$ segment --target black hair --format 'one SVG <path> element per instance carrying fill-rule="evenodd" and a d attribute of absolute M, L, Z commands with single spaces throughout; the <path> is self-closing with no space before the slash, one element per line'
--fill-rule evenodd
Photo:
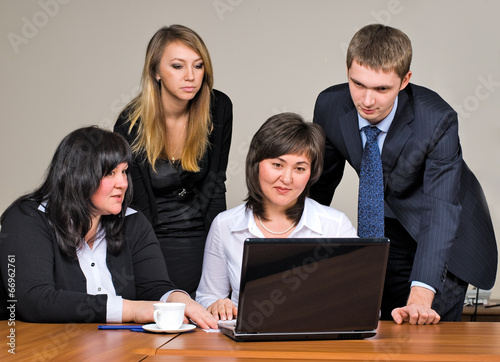
<path fill-rule="evenodd" d="M 131 163 L 132 157 L 130 147 L 123 137 L 110 131 L 93 126 L 78 129 L 72 132 L 63 139 L 57 148 L 41 185 L 36 190 L 17 199 L 1 216 L 0 223 L 2 222 L 6 213 L 13 205 L 27 201 L 35 201 L 44 204 L 48 222 L 53 227 L 58 245 L 62 253 L 73 259 L 77 257 L 76 251 L 83 242 L 85 236 L 92 226 L 91 217 L 94 206 L 91 201 L 91 196 L 98 190 L 102 178 L 108 174 L 121 163 Z M 100 220 L 101 226 L 105 229 L 107 246 L 110 252 L 115 253 L 120 250 L 123 242 L 123 230 L 124 216 L 132 198 L 131 178 L 127 173 L 128 187 L 125 194 L 121 212 L 116 215 L 103 215 Z"/>

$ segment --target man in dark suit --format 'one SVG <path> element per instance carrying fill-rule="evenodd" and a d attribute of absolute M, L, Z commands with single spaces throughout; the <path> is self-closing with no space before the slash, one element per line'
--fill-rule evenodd
<path fill-rule="evenodd" d="M 480 185 L 463 160 L 459 141 L 457 113 L 436 93 L 428 89 L 409 83 L 412 74 L 410 68 L 412 54 L 411 41 L 400 30 L 376 24 L 367 26 L 358 31 L 350 42 L 347 55 L 347 67 L 348 83 L 333 86 L 320 93 L 315 106 L 314 121 L 323 127 L 327 135 L 324 170 L 320 179 L 311 189 L 311 197 L 324 204 L 330 204 L 335 190 L 342 178 L 346 160 L 359 174 L 366 135 L 360 130 L 365 126 L 376 126 L 381 132 L 376 139 L 382 158 L 385 235 L 391 243 L 382 307 L 381 319 L 393 319 L 397 324 L 407 321 L 413 324 L 434 324 L 441 320 L 460 320 L 468 283 L 483 289 L 490 289 L 494 284 L 498 260 L 495 236 L 487 205 Z"/>

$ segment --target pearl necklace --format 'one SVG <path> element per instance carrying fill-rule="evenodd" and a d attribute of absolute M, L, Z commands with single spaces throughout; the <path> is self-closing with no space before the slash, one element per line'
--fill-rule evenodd
<path fill-rule="evenodd" d="M 291 226 L 285 230 L 280 232 L 276 232 L 269 229 L 264 225 L 262 221 L 260 216 L 257 216 L 260 224 L 266 231 L 272 234 L 276 235 L 280 235 L 285 234 L 291 230 L 295 225 L 295 222 L 293 222 Z"/>

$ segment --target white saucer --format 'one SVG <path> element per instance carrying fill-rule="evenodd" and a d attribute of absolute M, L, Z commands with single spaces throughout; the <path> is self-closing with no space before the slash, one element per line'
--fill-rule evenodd
<path fill-rule="evenodd" d="M 192 324 L 182 324 L 180 328 L 179 329 L 169 330 L 162 329 L 158 327 L 156 323 L 151 323 L 153 324 L 147 324 L 142 326 L 143 329 L 150 332 L 159 333 L 182 333 L 196 328 L 196 326 Z"/>

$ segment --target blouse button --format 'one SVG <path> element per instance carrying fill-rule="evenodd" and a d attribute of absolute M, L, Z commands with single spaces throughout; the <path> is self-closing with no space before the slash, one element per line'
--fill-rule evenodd
<path fill-rule="evenodd" d="M 101 287 L 98 287 L 97 290 L 100 291 L 101 291 Z"/>
<path fill-rule="evenodd" d="M 91 267 L 94 267 L 95 265 L 95 263 L 93 261 L 91 264 Z"/>

